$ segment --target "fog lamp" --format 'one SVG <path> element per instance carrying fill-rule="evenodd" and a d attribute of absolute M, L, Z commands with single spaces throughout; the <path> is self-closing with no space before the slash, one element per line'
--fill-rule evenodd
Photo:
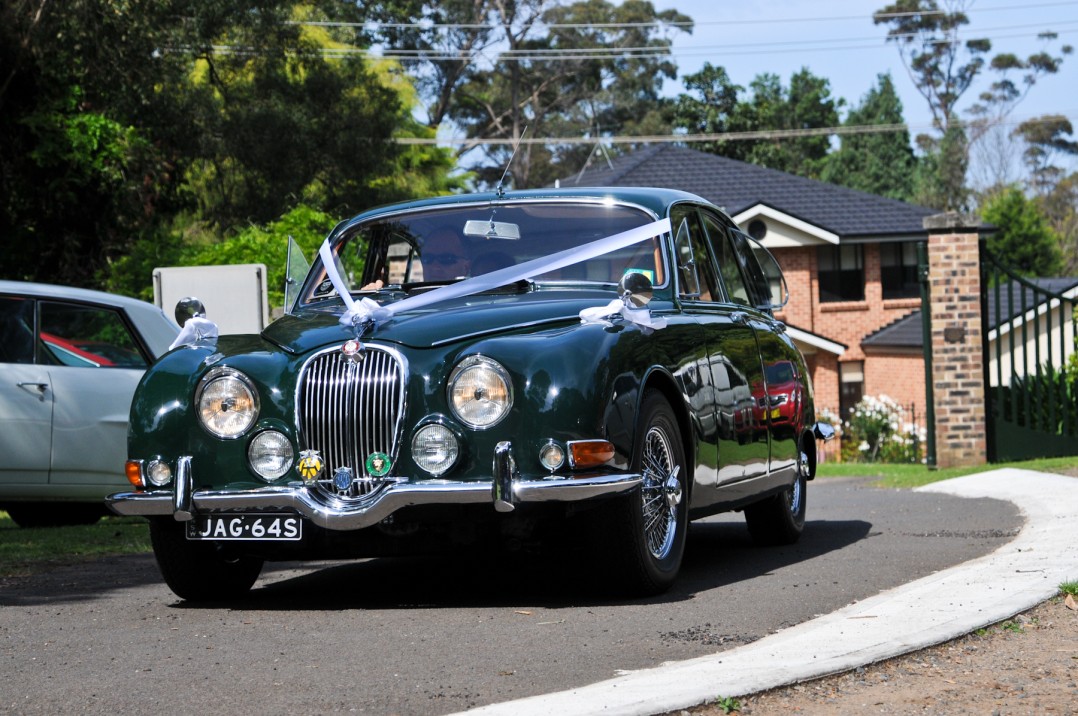
<path fill-rule="evenodd" d="M 251 468 L 259 477 L 268 482 L 280 478 L 291 468 L 293 460 L 293 449 L 288 437 L 278 431 L 267 430 L 255 436 L 248 448 L 248 458 Z"/>
<path fill-rule="evenodd" d="M 172 480 L 172 471 L 168 463 L 160 460 L 151 460 L 146 467 L 146 476 L 149 482 L 158 487 L 166 485 Z"/>
<path fill-rule="evenodd" d="M 540 450 L 539 458 L 542 465 L 551 472 L 553 472 L 560 468 L 565 462 L 565 452 L 563 448 L 555 442 L 551 441 L 544 445 Z"/>
<path fill-rule="evenodd" d="M 459 456 L 459 444 L 457 438 L 451 430 L 441 424 L 427 424 L 418 429 L 412 440 L 412 456 L 417 466 L 436 477 L 445 473 L 455 464 Z"/>

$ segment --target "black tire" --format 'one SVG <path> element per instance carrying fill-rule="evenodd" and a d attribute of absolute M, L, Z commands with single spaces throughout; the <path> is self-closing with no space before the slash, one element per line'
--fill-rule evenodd
<path fill-rule="evenodd" d="M 106 513 L 105 506 L 96 504 L 52 502 L 29 503 L 10 503 L 3 507 L 18 527 L 28 528 L 91 525 L 96 523 Z"/>
<path fill-rule="evenodd" d="M 176 595 L 187 601 L 217 601 L 241 598 L 248 593 L 262 570 L 263 560 L 255 557 L 230 555 L 215 542 L 186 540 L 185 525 L 169 517 L 150 518 L 150 537 L 157 563 L 165 582 Z"/>
<path fill-rule="evenodd" d="M 644 396 L 634 442 L 633 471 L 645 475 L 643 485 L 628 495 L 614 500 L 604 507 L 602 517 L 596 521 L 598 557 L 604 565 L 613 585 L 621 592 L 634 595 L 652 595 L 666 591 L 674 582 L 679 572 L 684 553 L 688 524 L 688 495 L 683 486 L 688 478 L 684 449 L 677 420 L 669 404 L 661 394 L 652 392 Z"/>
<path fill-rule="evenodd" d="M 744 511 L 747 526 L 752 538 L 757 544 L 770 546 L 794 544 L 798 541 L 804 529 L 807 503 L 807 486 L 808 472 L 810 468 L 807 455 L 800 450 L 796 468 L 797 478 L 791 486 L 782 492 L 768 497 L 747 507 Z"/>

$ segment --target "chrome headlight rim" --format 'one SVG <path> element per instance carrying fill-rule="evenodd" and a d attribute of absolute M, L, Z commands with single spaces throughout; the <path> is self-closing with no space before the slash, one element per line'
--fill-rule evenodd
<path fill-rule="evenodd" d="M 411 458 L 416 467 L 436 478 L 448 473 L 461 463 L 465 456 L 466 443 L 461 430 L 450 421 L 439 416 L 421 421 L 412 432 L 409 447 L 411 451 Z M 454 442 L 455 453 L 452 458 L 446 462 L 442 469 L 432 469 L 417 457 L 417 441 L 424 432 L 433 429 L 444 429 Z"/>
<path fill-rule="evenodd" d="M 247 448 L 247 458 L 249 469 L 260 479 L 268 483 L 277 481 L 288 474 L 293 468 L 295 464 L 295 450 L 288 435 L 281 431 L 273 428 L 268 428 L 259 431 L 252 436 Z M 262 444 L 271 439 L 276 440 L 287 449 L 281 452 L 284 460 L 279 467 L 273 470 L 259 469 L 259 460 L 269 454 L 268 446 Z M 261 454 L 255 452 L 260 449 L 262 450 Z"/>
<path fill-rule="evenodd" d="M 246 375 L 237 369 L 226 366 L 218 366 L 208 371 L 200 380 L 195 392 L 194 401 L 194 406 L 199 424 L 209 434 L 220 439 L 231 440 L 239 439 L 248 434 L 257 422 L 260 412 L 260 401 L 258 392 L 255 388 L 253 381 Z M 209 386 L 218 381 L 231 379 L 237 381 L 242 388 L 247 392 L 251 403 L 251 411 L 241 429 L 234 432 L 228 432 L 214 429 L 206 420 L 203 413 L 202 400 L 206 390 Z"/>
<path fill-rule="evenodd" d="M 494 427 L 503 421 L 511 411 L 514 403 L 513 384 L 508 371 L 496 360 L 480 354 L 476 354 L 464 358 L 458 362 L 451 372 L 447 381 L 446 394 L 448 405 L 454 417 L 467 427 L 476 430 L 486 430 Z M 477 369 L 485 369 L 490 371 L 504 384 L 505 394 L 505 403 L 499 407 L 499 412 L 493 419 L 483 422 L 469 419 L 455 401 L 454 394 L 457 381 L 468 372 Z"/>

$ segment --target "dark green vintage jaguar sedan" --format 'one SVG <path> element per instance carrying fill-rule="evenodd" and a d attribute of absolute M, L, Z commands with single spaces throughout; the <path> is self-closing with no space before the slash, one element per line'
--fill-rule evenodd
<path fill-rule="evenodd" d="M 218 336 L 196 305 L 177 346 L 147 371 L 132 401 L 127 474 L 136 489 L 109 497 L 113 511 L 149 517 L 155 555 L 166 582 L 178 596 L 191 600 L 237 597 L 252 587 L 265 560 L 343 558 L 471 548 L 488 552 L 533 544 L 569 550 L 574 562 L 588 558 L 605 583 L 626 594 L 657 593 L 672 585 L 681 565 L 689 519 L 743 509 L 751 535 L 762 544 L 797 541 L 805 521 L 806 482 L 814 477 L 816 439 L 829 431 L 817 423 L 803 358 L 772 313 L 785 300 L 785 283 L 773 257 L 714 206 L 691 194 L 655 189 L 581 189 L 495 193 L 441 198 L 370 210 L 334 228 L 305 277 L 291 285 L 286 315 L 258 335 Z M 782 366 L 782 384 L 770 386 L 768 366 Z"/>

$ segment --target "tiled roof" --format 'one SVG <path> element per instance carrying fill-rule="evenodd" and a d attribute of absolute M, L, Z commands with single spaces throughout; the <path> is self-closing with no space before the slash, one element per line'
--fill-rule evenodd
<path fill-rule="evenodd" d="M 655 186 L 678 189 L 699 195 L 734 215 L 761 203 L 845 238 L 916 234 L 924 237 L 923 218 L 940 212 L 935 210 L 675 145 L 664 144 L 652 146 L 612 159 L 613 169 L 604 162 L 594 164 L 581 175 L 562 179 L 561 186 Z"/>
<path fill-rule="evenodd" d="M 911 313 L 888 324 L 865 337 L 861 342 L 863 348 L 871 347 L 902 348 L 923 348 L 923 328 L 920 310 L 916 310 Z"/>
<path fill-rule="evenodd" d="M 992 330 L 1032 309 L 1038 300 L 1033 289 L 1013 281 L 998 288 L 999 301 L 997 309 L 997 289 L 988 288 L 987 309 L 990 326 Z M 921 310 L 917 310 L 879 329 L 861 341 L 862 347 L 897 348 L 923 348 Z M 1066 277 L 1062 278 L 1033 278 L 1029 280 L 1043 290 L 1056 294 L 1060 294 L 1078 287 L 1078 277 Z"/>

